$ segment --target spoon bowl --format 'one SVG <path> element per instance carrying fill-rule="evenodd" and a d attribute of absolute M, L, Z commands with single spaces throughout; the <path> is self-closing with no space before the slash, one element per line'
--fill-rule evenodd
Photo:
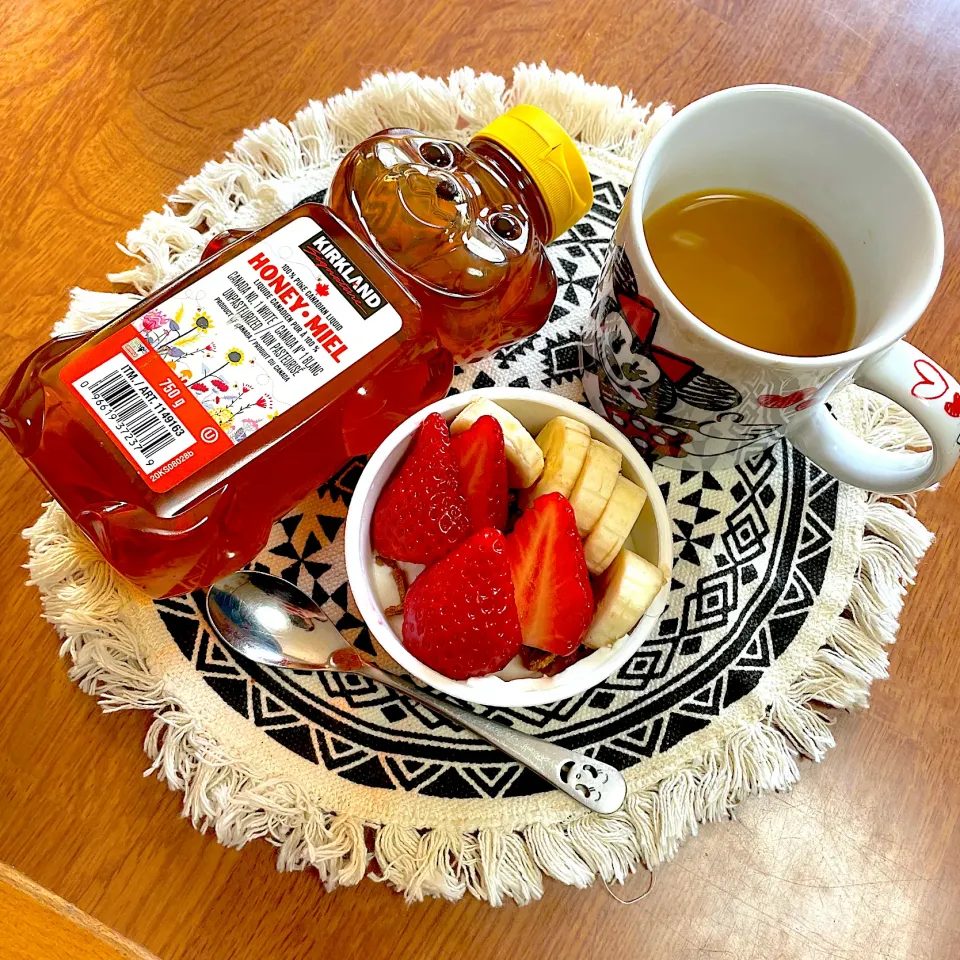
<path fill-rule="evenodd" d="M 230 648 L 248 659 L 277 668 L 358 673 L 399 691 L 503 751 L 593 812 L 610 813 L 617 811 L 626 799 L 626 782 L 614 767 L 574 751 L 503 726 L 432 695 L 376 666 L 350 645 L 312 599 L 287 580 L 257 571 L 240 571 L 213 584 L 206 597 L 207 620 L 214 633 Z"/>
<path fill-rule="evenodd" d="M 296 669 L 325 669 L 331 657 L 339 650 L 352 648 L 313 600 L 296 586 L 281 578 L 258 571 L 240 571 L 214 583 L 206 596 L 206 608 L 209 622 L 217 634 L 227 645 L 249 659 L 273 666 Z"/>

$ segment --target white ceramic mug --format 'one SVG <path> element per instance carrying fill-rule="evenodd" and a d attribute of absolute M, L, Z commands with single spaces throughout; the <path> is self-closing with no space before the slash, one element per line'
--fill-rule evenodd
<path fill-rule="evenodd" d="M 934 484 L 954 465 L 960 452 L 960 384 L 934 361 L 901 339 L 917 321 L 933 295 L 943 266 L 943 229 L 935 198 L 920 169 L 899 142 L 875 121 L 843 102 L 809 90 L 775 85 L 755 85 L 728 89 L 706 97 L 681 110 L 654 139 L 641 159 L 598 285 L 584 339 L 584 386 L 591 406 L 621 429 L 641 452 L 673 467 L 701 469 L 728 466 L 769 446 L 784 435 L 824 469 L 845 482 L 882 493 L 907 493 Z M 668 288 L 654 266 L 643 232 L 644 215 L 691 191 L 726 188 L 753 191 L 780 200 L 805 215 L 832 240 L 847 265 L 855 291 L 857 313 L 854 346 L 843 353 L 817 357 L 789 357 L 761 351 L 729 339 L 696 318 Z M 875 448 L 837 424 L 823 402 L 839 387 L 853 381 L 903 405 L 920 423 L 933 441 L 930 452 L 896 453 Z"/>

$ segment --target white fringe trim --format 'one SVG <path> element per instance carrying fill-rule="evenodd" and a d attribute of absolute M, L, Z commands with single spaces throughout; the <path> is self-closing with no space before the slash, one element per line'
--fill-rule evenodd
<path fill-rule="evenodd" d="M 239 757 L 229 756 L 151 670 L 132 618 L 131 590 L 54 503 L 24 535 L 30 541 L 30 582 L 40 588 L 46 617 L 64 639 L 61 652 L 71 656 L 70 677 L 107 710 L 146 709 L 155 716 L 144 743 L 154 774 L 184 795 L 184 813 L 200 831 L 213 830 L 221 843 L 236 848 L 261 837 L 278 847 L 279 870 L 316 869 L 327 888 L 356 884 L 374 867 L 374 876 L 415 901 L 432 896 L 454 900 L 468 892 L 497 906 L 510 898 L 523 905 L 543 895 L 543 874 L 581 888 L 596 880 L 622 881 L 642 863 L 652 869 L 671 857 L 700 824 L 731 817 L 741 799 L 764 790 L 784 790 L 798 779 L 798 756 L 820 760 L 834 742 L 823 707 L 866 707 L 871 680 L 887 676 L 886 646 L 894 642 L 904 593 L 933 537 L 913 515 L 913 498 L 869 498 L 858 572 L 846 614 L 790 687 L 775 694 L 762 720 L 741 723 L 701 755 L 652 787 L 631 791 L 623 810 L 611 816 L 580 815 L 558 824 L 533 823 L 515 831 L 437 826 L 422 830 L 370 822 L 330 811 L 290 780 L 259 780 Z M 289 126 L 272 120 L 245 135 L 223 161 L 212 162 L 178 189 L 162 212 L 150 214 L 127 238 L 126 249 L 140 264 L 112 278 L 145 293 L 195 263 L 205 233 L 267 221 L 308 191 L 303 189 L 357 140 L 385 124 L 404 125 L 444 134 L 458 128 L 465 136 L 515 102 L 538 102 L 587 143 L 635 160 L 671 109 L 640 107 L 631 94 L 585 82 L 581 77 L 520 65 L 509 89 L 502 78 L 459 69 L 445 81 L 404 74 L 374 75 L 361 88 L 306 107 Z M 892 449 L 923 442 L 914 420 L 884 401 L 856 396 L 859 434 Z M 97 327 L 136 302 L 136 296 L 75 290 L 58 334 Z"/>

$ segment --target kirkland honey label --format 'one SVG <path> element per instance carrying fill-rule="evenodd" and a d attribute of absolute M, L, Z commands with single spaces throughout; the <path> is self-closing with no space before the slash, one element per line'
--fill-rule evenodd
<path fill-rule="evenodd" d="M 299 246 L 313 263 L 329 276 L 351 304 L 366 319 L 383 306 L 384 298 L 366 279 L 356 266 L 322 230 Z"/>
<path fill-rule="evenodd" d="M 165 492 L 300 402 L 400 330 L 401 316 L 310 217 L 299 217 L 174 295 L 105 340 L 75 355 L 60 374 L 154 491 Z"/>

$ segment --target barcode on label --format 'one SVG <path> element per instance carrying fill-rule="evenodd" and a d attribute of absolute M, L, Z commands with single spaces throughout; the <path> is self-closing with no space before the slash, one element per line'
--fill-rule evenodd
<path fill-rule="evenodd" d="M 195 444 L 195 439 L 154 389 L 123 354 L 118 354 L 72 384 L 96 412 L 101 421 L 131 455 L 136 463 L 146 472 L 158 467 Z"/>

